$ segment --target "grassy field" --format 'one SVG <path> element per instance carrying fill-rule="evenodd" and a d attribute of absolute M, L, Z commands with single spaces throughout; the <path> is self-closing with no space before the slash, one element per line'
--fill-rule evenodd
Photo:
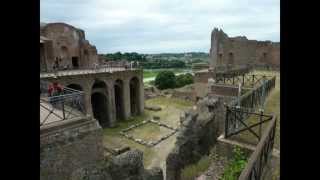
<path fill-rule="evenodd" d="M 160 97 L 157 98 L 146 100 L 146 105 L 154 105 L 159 106 L 163 109 L 157 112 L 145 110 L 143 115 L 137 116 L 126 121 L 119 122 L 117 127 L 113 128 L 104 128 L 104 146 L 114 149 L 115 148 L 119 148 L 124 146 L 128 146 L 132 149 L 137 149 L 141 150 L 144 154 L 144 166 L 147 168 L 158 166 L 159 167 L 163 167 L 166 157 L 175 144 L 176 134 L 167 139 L 162 142 L 151 148 L 144 146 L 120 136 L 119 133 L 121 130 L 145 120 L 150 120 L 152 116 L 156 115 L 160 117 L 159 121 L 167 124 L 173 127 L 178 127 L 179 123 L 179 115 L 184 111 L 190 108 L 192 104 L 189 102 L 183 100 L 172 98 Z M 146 140 L 155 140 L 167 134 L 169 130 L 165 128 L 157 126 L 153 124 L 147 124 L 143 126 L 128 132 L 132 134 L 136 138 L 140 138 Z"/>

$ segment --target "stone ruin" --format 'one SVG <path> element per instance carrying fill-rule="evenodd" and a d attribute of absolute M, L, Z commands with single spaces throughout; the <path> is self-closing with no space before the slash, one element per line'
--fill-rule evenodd
<path fill-rule="evenodd" d="M 221 115 L 220 110 L 221 112 L 222 103 L 219 99 L 205 98 L 198 102 L 196 108 L 186 113 L 184 117 L 181 118 L 181 128 L 178 134 L 174 149 L 170 152 L 166 160 L 166 180 L 179 180 L 180 178 L 181 170 L 187 165 L 194 163 L 200 159 L 204 154 L 208 154 L 211 147 L 213 147 L 220 132 L 219 127 L 219 121 Z"/>

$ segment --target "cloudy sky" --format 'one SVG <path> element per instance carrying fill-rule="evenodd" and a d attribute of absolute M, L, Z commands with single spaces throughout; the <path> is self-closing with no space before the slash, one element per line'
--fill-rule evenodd
<path fill-rule="evenodd" d="M 280 41 L 280 0 L 65 0 L 61 1 L 53 0 L 40 0 L 40 18 L 41 22 L 64 22 L 84 30 L 86 34 L 86 38 L 97 47 L 99 53 L 111 53 L 119 51 L 124 52 L 152 53 L 169 52 L 186 52 L 195 51 L 208 52 L 210 48 L 210 36 L 211 32 L 214 27 L 222 28 L 230 37 L 244 35 L 249 39 Z"/>

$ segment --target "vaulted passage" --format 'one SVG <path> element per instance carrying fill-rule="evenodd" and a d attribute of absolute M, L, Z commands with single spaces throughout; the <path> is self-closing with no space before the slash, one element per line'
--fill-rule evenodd
<path fill-rule="evenodd" d="M 108 112 L 107 103 L 107 99 L 105 95 L 101 93 L 97 92 L 91 95 L 91 99 L 92 107 L 94 118 L 98 120 L 101 126 L 104 127 L 109 126 Z"/>
<path fill-rule="evenodd" d="M 99 80 L 96 80 L 92 88 L 91 102 L 93 114 L 95 119 L 97 119 L 102 127 L 106 127 L 110 125 L 109 113 L 108 102 L 107 86 L 106 85 L 103 81 Z"/>
<path fill-rule="evenodd" d="M 137 77 L 135 77 L 130 80 L 130 101 L 131 115 L 133 116 L 138 115 L 139 111 L 140 100 L 139 93 L 140 95 L 139 91 L 140 91 L 139 81 Z"/>
<path fill-rule="evenodd" d="M 124 117 L 124 102 L 123 93 L 124 95 L 123 88 L 123 81 L 119 80 L 116 80 L 114 86 L 115 98 L 116 114 L 116 119 L 123 119 Z"/>

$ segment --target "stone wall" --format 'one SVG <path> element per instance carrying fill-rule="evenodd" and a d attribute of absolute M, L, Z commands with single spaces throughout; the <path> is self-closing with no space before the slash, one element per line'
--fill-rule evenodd
<path fill-rule="evenodd" d="M 155 168 L 148 170 L 144 169 L 143 162 L 143 152 L 136 150 L 132 150 L 110 158 L 104 157 L 103 138 L 102 130 L 97 122 L 88 117 L 85 117 L 42 127 L 40 128 L 40 180 L 56 180 L 60 179 L 67 180 L 124 180 L 163 180 L 163 174 L 161 168 Z"/>
<path fill-rule="evenodd" d="M 88 40 L 85 39 L 85 34 L 83 30 L 74 27 L 68 24 L 64 23 L 49 23 L 47 24 L 43 24 L 40 28 L 40 35 L 47 38 L 51 41 L 52 45 L 49 49 L 45 49 L 52 55 L 46 59 L 45 59 L 47 67 L 49 71 L 53 69 L 54 62 L 56 58 L 60 59 L 59 64 L 61 67 L 68 66 L 73 69 L 73 65 L 72 59 L 77 59 L 79 67 L 77 68 L 92 67 L 94 63 L 99 63 L 98 58 L 97 51 L 96 47 L 90 44 Z"/>
<path fill-rule="evenodd" d="M 70 179 L 72 172 L 80 168 L 89 164 L 93 164 L 103 159 L 102 130 L 97 121 L 84 118 L 66 122 L 56 125 L 52 125 L 49 127 L 41 127 L 40 132 L 40 177 L 42 180 L 59 179 Z"/>
<path fill-rule="evenodd" d="M 219 130 L 217 111 L 222 106 L 221 102 L 217 99 L 210 99 L 206 98 L 199 101 L 195 110 L 192 110 L 185 114 L 185 117 L 182 117 L 181 128 L 177 136 L 177 140 L 173 149 L 169 154 L 166 160 L 166 180 L 179 180 L 182 168 L 189 164 L 195 163 L 197 161 L 204 155 L 209 153 L 210 150 L 214 145 L 218 136 Z"/>
<path fill-rule="evenodd" d="M 210 65 L 211 68 L 222 66 L 230 65 L 234 66 L 245 65 L 265 65 L 280 66 L 280 43 L 278 42 L 265 41 L 249 40 L 244 36 L 230 37 L 220 29 L 214 28 L 211 35 L 211 39 L 210 58 L 211 58 Z"/>

